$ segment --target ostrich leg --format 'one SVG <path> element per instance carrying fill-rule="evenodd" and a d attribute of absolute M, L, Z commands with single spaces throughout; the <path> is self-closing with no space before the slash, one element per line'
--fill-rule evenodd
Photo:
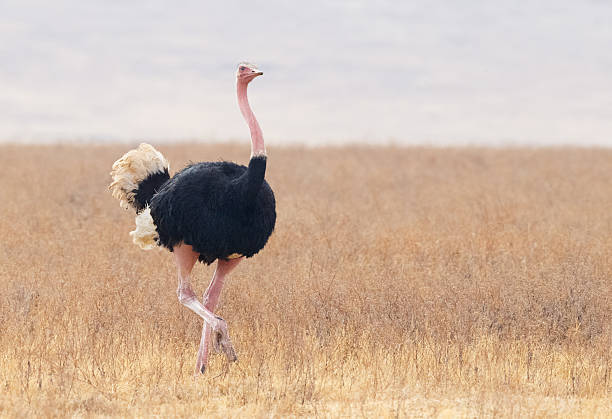
<path fill-rule="evenodd" d="M 205 292 L 203 298 L 204 307 L 209 311 L 214 312 L 219 300 L 220 295 L 227 275 L 236 267 L 241 260 L 240 258 L 229 260 L 223 260 L 219 259 L 213 277 L 209 286 Z M 208 323 L 204 322 L 196 364 L 196 373 L 204 373 L 207 364 L 209 353 L 209 345 L 211 332 L 211 328 Z M 220 336 L 216 336 L 215 339 L 215 340 Z"/>
<path fill-rule="evenodd" d="M 177 291 L 178 298 L 180 302 L 200 316 L 211 327 L 213 332 L 218 335 L 218 345 L 230 361 L 236 360 L 235 352 L 230 340 L 227 325 L 225 321 L 204 307 L 197 298 L 191 287 L 190 280 L 191 271 L 198 258 L 199 254 L 193 251 L 191 246 L 183 244 L 174 247 L 174 253 L 177 266 L 179 283 Z"/>

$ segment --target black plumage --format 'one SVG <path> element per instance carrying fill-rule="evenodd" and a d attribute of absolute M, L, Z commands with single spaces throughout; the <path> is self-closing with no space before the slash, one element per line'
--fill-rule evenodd
<path fill-rule="evenodd" d="M 146 206 L 150 204 L 152 197 L 156 194 L 166 181 L 170 179 L 169 173 L 167 168 L 164 168 L 164 170 L 153 173 L 149 175 L 142 181 L 138 184 L 138 188 L 132 191 L 134 194 L 134 200 L 133 205 L 138 213 L 147 207 Z"/>
<path fill-rule="evenodd" d="M 164 175 L 160 172 L 150 176 L 140 184 L 135 196 L 140 208 L 144 208 L 143 203 L 150 206 L 151 214 L 159 236 L 159 244 L 172 251 L 174 246 L 180 243 L 191 245 L 194 251 L 200 254 L 199 261 L 209 264 L 218 259 L 226 259 L 235 254 L 251 257 L 264 247 L 274 228 L 276 219 L 275 198 L 272 190 L 264 178 L 266 167 L 266 156 L 252 157 L 247 167 L 230 162 L 205 162 L 189 165 L 169 179 L 164 179 Z M 150 196 L 152 190 L 158 191 Z"/>

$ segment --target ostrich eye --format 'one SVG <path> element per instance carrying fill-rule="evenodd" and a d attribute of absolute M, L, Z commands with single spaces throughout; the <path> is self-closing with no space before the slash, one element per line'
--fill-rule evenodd
<path fill-rule="evenodd" d="M 245 69 L 246 68 L 241 66 L 239 69 L 240 71 L 244 71 Z"/>

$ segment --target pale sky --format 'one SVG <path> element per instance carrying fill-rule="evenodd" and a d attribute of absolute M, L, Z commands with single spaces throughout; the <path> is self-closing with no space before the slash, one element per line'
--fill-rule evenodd
<path fill-rule="evenodd" d="M 251 102 L 269 145 L 292 143 L 312 145 L 358 142 L 412 144 L 534 144 L 595 144 L 612 146 L 612 2 L 563 0 L 523 2 L 461 1 L 257 1 L 112 1 L 56 0 L 52 1 L 0 0 L 0 141 L 165 141 L 182 140 L 215 141 L 247 139 L 249 134 L 236 105 L 234 82 L 235 65 L 244 59 L 258 64 L 264 74 L 250 86 Z"/>

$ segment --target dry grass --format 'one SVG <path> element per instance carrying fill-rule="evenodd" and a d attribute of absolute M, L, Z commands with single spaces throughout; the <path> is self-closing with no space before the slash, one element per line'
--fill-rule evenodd
<path fill-rule="evenodd" d="M 122 211 L 106 190 L 110 165 L 127 147 L 0 146 L 0 200 L 0 411 L 1 415 L 92 416 L 382 416 L 612 416 L 612 151 L 565 149 L 530 150 L 349 148 L 312 150 L 271 148 L 268 178 L 277 195 L 279 217 L 275 233 L 264 252 L 238 266 L 223 293 L 219 314 L 227 319 L 240 361 L 227 369 L 224 358 L 214 357 L 207 375 L 196 381 L 191 378 L 202 321 L 177 302 L 175 269 L 170 254 L 164 251 L 142 252 L 130 242 L 134 213 Z M 249 146 L 181 146 L 160 146 L 175 170 L 188 161 L 226 159 L 245 161 Z M 205 290 L 213 268 L 200 266 L 194 270 L 198 292 Z"/>

